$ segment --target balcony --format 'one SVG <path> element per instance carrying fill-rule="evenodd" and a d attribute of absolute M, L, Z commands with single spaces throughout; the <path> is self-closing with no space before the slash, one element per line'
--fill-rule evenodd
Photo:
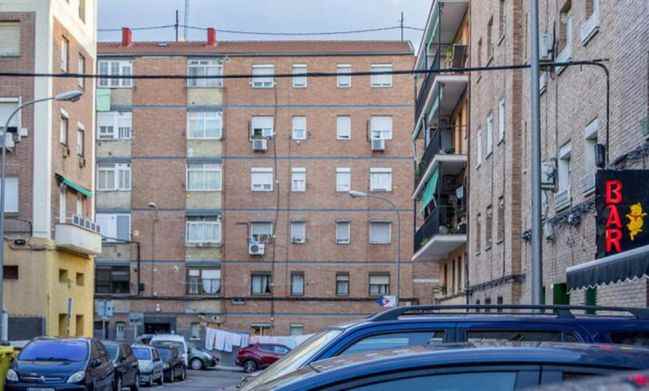
<path fill-rule="evenodd" d="M 90 255 L 97 255 L 101 253 L 102 249 L 102 241 L 98 226 L 90 220 L 77 216 L 73 216 L 64 223 L 55 224 L 55 241 L 57 247 L 81 254 Z"/>
<path fill-rule="evenodd" d="M 219 296 L 221 288 L 221 279 L 190 279 L 187 284 L 187 295 L 192 296 Z"/>
<path fill-rule="evenodd" d="M 436 261 L 445 259 L 449 253 L 466 244 L 467 238 L 467 228 L 463 217 L 465 213 L 463 210 L 452 207 L 436 207 L 428 217 L 426 221 L 417 231 L 415 236 L 413 261 L 421 260 Z"/>
<path fill-rule="evenodd" d="M 420 192 L 425 188 L 426 182 L 437 169 L 441 175 L 451 175 L 453 176 L 461 174 L 467 163 L 467 156 L 457 150 L 453 143 L 454 132 L 463 129 L 459 128 L 432 129 L 430 139 L 425 151 L 417 166 L 415 179 L 416 187 L 412 198 L 417 198 Z"/>

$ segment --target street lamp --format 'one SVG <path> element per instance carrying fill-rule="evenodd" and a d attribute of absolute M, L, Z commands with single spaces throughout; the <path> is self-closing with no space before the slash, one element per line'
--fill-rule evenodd
<path fill-rule="evenodd" d="M 392 209 L 396 214 L 397 218 L 397 248 L 395 257 L 396 273 L 396 305 L 399 306 L 400 298 L 400 259 L 401 237 L 401 226 L 400 215 L 399 210 L 397 206 L 394 202 L 387 198 L 376 195 L 358 191 L 350 190 L 348 194 L 353 198 L 371 198 L 380 200 L 390 205 Z"/>
<path fill-rule="evenodd" d="M 77 102 L 84 93 L 77 90 L 72 90 L 64 92 L 52 97 L 37 99 L 29 101 L 19 105 L 9 116 L 6 121 L 5 125 L 0 136 L 1 147 L 0 178 L 0 237 L 1 241 L 0 246 L 0 340 L 6 341 L 8 336 L 8 326 L 7 315 L 4 309 L 3 281 L 4 253 L 4 237 L 5 231 L 4 222 L 6 178 L 6 149 L 9 125 L 14 117 L 25 107 L 38 103 L 48 101 Z"/>

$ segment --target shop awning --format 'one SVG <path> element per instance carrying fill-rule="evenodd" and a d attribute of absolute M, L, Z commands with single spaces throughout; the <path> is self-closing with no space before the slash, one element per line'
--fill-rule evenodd
<path fill-rule="evenodd" d="M 422 203 L 421 210 L 424 210 L 430 203 L 434 198 L 435 193 L 437 189 L 437 185 L 439 177 L 439 167 L 436 167 L 427 183 L 422 196 Z"/>
<path fill-rule="evenodd" d="M 69 187 L 88 198 L 92 197 L 93 194 L 92 191 L 84 187 L 65 177 L 59 174 L 55 174 L 60 182 L 68 187 Z"/>
<path fill-rule="evenodd" d="M 629 280 L 642 277 L 649 274 L 649 245 L 647 245 L 630 250 L 571 267 L 567 269 L 567 281 L 569 289 L 579 289 Z"/>

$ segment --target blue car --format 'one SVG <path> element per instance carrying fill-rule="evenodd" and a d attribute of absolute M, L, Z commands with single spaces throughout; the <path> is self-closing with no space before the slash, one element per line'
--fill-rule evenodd
<path fill-rule="evenodd" d="M 376 352 L 370 352 L 320 361 L 253 389 L 257 391 L 273 390 L 277 391 L 340 390 L 369 391 L 405 390 L 412 391 L 450 390 L 455 391 L 511 391 L 582 378 L 607 375 L 619 371 L 649 368 L 649 349 L 610 345 L 547 343 L 514 343 L 496 344 L 492 343 L 485 346 L 478 344 L 459 345 L 448 347 L 414 347 Z"/>
<path fill-rule="evenodd" d="M 435 306 L 431 305 L 398 307 L 361 320 L 329 328 L 309 339 L 257 376 L 245 378 L 240 385 L 242 391 L 246 391 L 296 370 L 316 361 L 338 356 L 370 351 L 404 348 L 435 343 L 463 343 L 488 340 L 589 343 L 617 343 L 645 345 L 649 346 L 649 312 L 645 309 L 636 309 L 612 307 L 495 305 Z M 604 311 L 608 315 L 595 315 Z M 610 313 L 619 313 L 616 317 Z"/>

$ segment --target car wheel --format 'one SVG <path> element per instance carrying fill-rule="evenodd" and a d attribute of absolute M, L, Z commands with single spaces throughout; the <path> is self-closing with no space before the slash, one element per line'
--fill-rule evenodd
<path fill-rule="evenodd" d="M 135 375 L 134 384 L 131 385 L 130 388 L 131 391 L 139 391 L 140 379 L 139 373 Z"/>
<path fill-rule="evenodd" d="M 244 371 L 247 373 L 252 373 L 256 371 L 257 369 L 257 365 L 255 361 L 251 360 L 248 360 L 243 363 Z"/>
<path fill-rule="evenodd" d="M 117 391 L 121 391 L 122 389 L 122 381 L 121 377 L 117 377 L 115 381 L 114 382 L 114 389 Z"/>
<path fill-rule="evenodd" d="M 196 358 L 195 358 L 191 360 L 190 365 L 191 369 L 194 370 L 199 370 L 204 369 L 204 365 L 202 361 L 200 359 Z"/>
<path fill-rule="evenodd" d="M 187 371 L 186 367 L 183 367 L 182 372 L 182 379 L 183 381 L 186 380 L 187 376 Z"/>
<path fill-rule="evenodd" d="M 163 385 L 165 381 L 164 376 L 164 372 L 162 372 L 161 371 L 160 376 L 158 380 L 158 384 L 161 386 Z"/>

